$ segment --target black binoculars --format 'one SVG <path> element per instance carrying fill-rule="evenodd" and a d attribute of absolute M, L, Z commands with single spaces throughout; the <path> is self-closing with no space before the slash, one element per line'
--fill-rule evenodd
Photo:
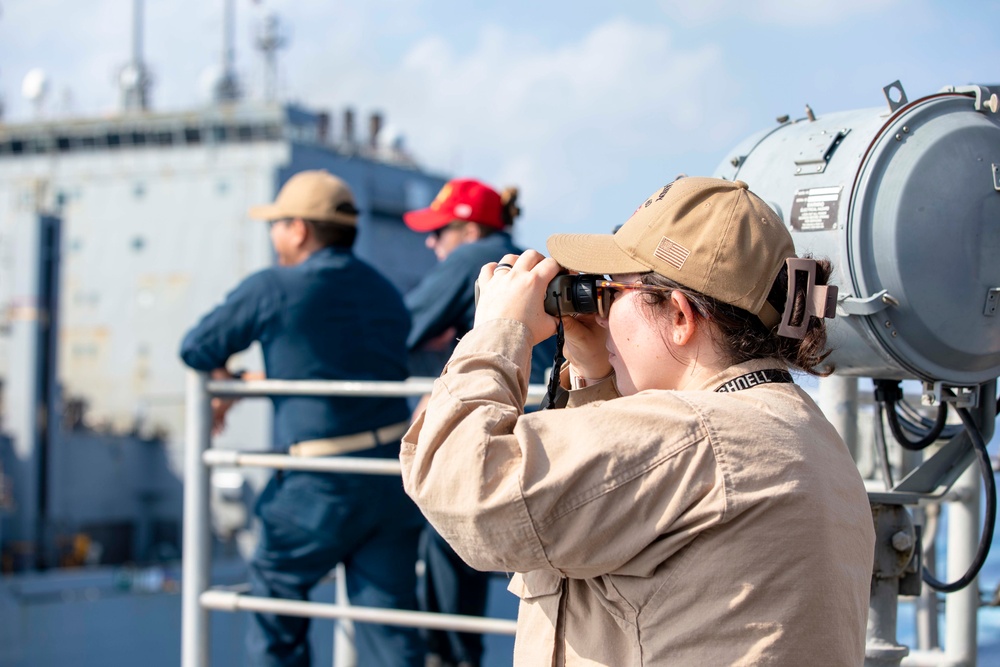
<path fill-rule="evenodd" d="M 610 283 L 603 275 L 589 274 L 560 274 L 550 282 L 546 289 L 544 304 L 545 312 L 553 316 L 562 317 L 577 314 L 590 314 L 597 313 L 606 316 L 612 296 L 612 291 L 605 286 Z M 480 289 L 478 279 L 475 284 L 475 304 L 478 305 Z"/>
<path fill-rule="evenodd" d="M 575 314 L 606 314 L 610 303 L 611 292 L 603 287 L 607 280 L 603 275 L 589 274 L 560 274 L 550 282 L 547 287 L 544 302 L 544 309 L 548 314 L 559 317 Z"/>

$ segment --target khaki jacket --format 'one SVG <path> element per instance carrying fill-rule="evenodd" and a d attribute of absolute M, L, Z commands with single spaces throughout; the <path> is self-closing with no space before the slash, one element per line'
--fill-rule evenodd
<path fill-rule="evenodd" d="M 441 535 L 476 569 L 514 572 L 509 589 L 521 598 L 515 647 L 515 665 L 692 665 L 703 667 L 722 665 L 862 665 L 874 544 L 873 522 L 863 484 L 844 443 L 809 396 L 794 384 L 764 384 L 731 393 L 715 393 L 717 386 L 749 372 L 782 366 L 772 359 L 733 366 L 695 391 L 647 391 L 619 398 L 611 380 L 571 392 L 569 408 L 522 415 L 530 353 L 527 330 L 517 321 L 497 320 L 473 330 L 462 340 L 434 389 L 427 409 L 403 438 L 403 485 Z"/>

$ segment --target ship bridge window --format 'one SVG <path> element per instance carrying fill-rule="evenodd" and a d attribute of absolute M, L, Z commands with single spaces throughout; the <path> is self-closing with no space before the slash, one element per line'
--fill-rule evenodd
<path fill-rule="evenodd" d="M 27 152 L 36 153 L 43 153 L 47 152 L 47 142 L 43 139 L 35 138 L 33 139 L 29 139 L 26 143 Z"/>
<path fill-rule="evenodd" d="M 314 143 L 317 139 L 316 128 L 311 126 L 297 125 L 291 125 L 289 131 L 289 137 L 294 141 L 304 143 Z"/>
<path fill-rule="evenodd" d="M 13 153 L 17 154 L 24 154 L 33 152 L 34 142 L 30 139 L 21 139 L 13 141 L 14 147 Z"/>
<path fill-rule="evenodd" d="M 10 136 L 0 140 L 0 156 L 29 154 L 62 153 L 100 149 L 118 150 L 123 148 L 147 146 L 168 146 L 176 144 L 196 145 L 209 141 L 217 143 L 249 143 L 259 141 L 279 141 L 287 137 L 293 141 L 310 142 L 316 139 L 314 128 L 303 126 L 292 126 L 287 131 L 281 123 L 254 123 L 232 124 L 220 123 L 205 127 L 151 128 L 147 130 L 123 130 L 119 128 L 95 129 L 88 133 L 75 135 L 27 136 Z"/>

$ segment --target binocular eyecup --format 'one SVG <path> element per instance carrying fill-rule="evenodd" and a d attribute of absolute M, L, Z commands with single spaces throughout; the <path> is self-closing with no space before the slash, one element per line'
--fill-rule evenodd
<path fill-rule="evenodd" d="M 553 316 L 560 317 L 576 314 L 590 314 L 599 312 L 599 301 L 601 297 L 599 290 L 599 282 L 605 280 L 604 276 L 593 274 L 560 274 L 550 282 L 546 289 L 544 304 L 545 312 Z"/>

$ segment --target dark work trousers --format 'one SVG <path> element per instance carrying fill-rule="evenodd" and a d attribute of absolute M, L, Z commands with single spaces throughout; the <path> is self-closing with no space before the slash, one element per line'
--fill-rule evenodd
<path fill-rule="evenodd" d="M 477 571 L 466 564 L 431 526 L 427 525 L 420 539 L 420 556 L 425 565 L 425 572 L 420 582 L 418 595 L 422 610 L 444 613 L 483 616 L 485 612 L 490 573 Z M 440 655 L 444 664 L 466 664 L 477 667 L 481 664 L 483 649 L 482 635 L 475 633 L 430 630 L 426 634 L 429 653 Z"/>
<path fill-rule="evenodd" d="M 249 567 L 252 595 L 306 601 L 310 590 L 339 562 L 345 563 L 348 596 L 352 605 L 415 610 L 417 545 L 425 522 L 413 502 L 405 495 L 399 476 L 287 472 L 273 477 L 257 502 L 257 513 L 262 523 L 261 539 Z M 261 667 L 306 667 L 310 664 L 309 619 L 269 614 L 252 614 L 248 635 L 249 664 Z M 358 666 L 389 667 L 423 667 L 425 646 L 417 629 L 354 622 Z"/>

